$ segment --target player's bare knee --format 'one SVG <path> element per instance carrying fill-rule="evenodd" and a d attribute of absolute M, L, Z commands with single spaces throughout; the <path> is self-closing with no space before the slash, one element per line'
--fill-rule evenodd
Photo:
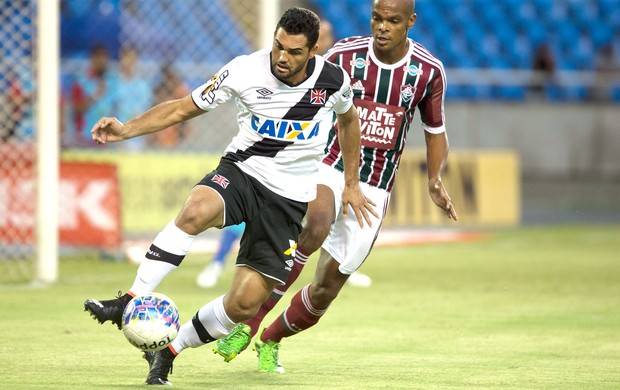
<path fill-rule="evenodd" d="M 232 321 L 237 322 L 241 322 L 253 318 L 258 312 L 260 305 L 253 301 L 240 299 L 236 299 L 230 301 L 225 304 L 225 310 L 228 316 Z"/>
<path fill-rule="evenodd" d="M 175 220 L 175 224 L 183 231 L 188 234 L 196 235 L 200 233 L 205 230 L 204 225 L 204 221 L 199 214 L 197 210 L 189 210 L 185 209 L 183 213 Z"/>
<path fill-rule="evenodd" d="M 182 211 L 176 218 L 175 222 L 180 229 L 189 234 L 197 235 L 210 227 L 215 226 L 216 223 L 210 213 L 209 208 L 196 202 L 187 202 Z"/>

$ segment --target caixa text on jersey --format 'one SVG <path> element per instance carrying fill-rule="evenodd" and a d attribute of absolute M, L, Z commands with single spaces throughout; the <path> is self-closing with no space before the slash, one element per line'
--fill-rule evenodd
<path fill-rule="evenodd" d="M 275 138 L 293 140 L 305 140 L 313 138 L 319 134 L 320 122 L 283 120 L 276 120 L 259 117 L 255 115 L 252 115 L 251 122 L 252 129 L 260 134 Z"/>

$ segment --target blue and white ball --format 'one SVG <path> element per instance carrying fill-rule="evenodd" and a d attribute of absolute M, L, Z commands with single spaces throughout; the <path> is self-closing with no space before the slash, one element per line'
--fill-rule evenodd
<path fill-rule="evenodd" d="M 150 293 L 150 294 L 134 297 L 124 309 L 122 320 L 122 332 L 130 343 L 135 347 L 143 351 L 157 351 L 165 348 L 174 340 L 178 333 L 180 325 L 178 310 L 173 301 L 165 295 L 160 293 Z"/>

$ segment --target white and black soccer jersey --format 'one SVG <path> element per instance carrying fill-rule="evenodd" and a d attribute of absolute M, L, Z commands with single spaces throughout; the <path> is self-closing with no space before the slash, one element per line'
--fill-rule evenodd
<path fill-rule="evenodd" d="M 360 168 L 360 180 L 369 184 L 389 191 L 392 189 L 408 131 L 413 118 L 416 105 L 419 109 L 424 130 L 437 134 L 445 131 L 444 103 L 446 84 L 443 64 L 419 43 L 409 40 L 409 50 L 402 60 L 394 64 L 382 64 L 373 53 L 373 39 L 369 36 L 348 37 L 338 42 L 324 55 L 328 61 L 341 65 L 351 78 L 351 85 L 354 95 L 354 100 L 361 123 L 362 164 Z M 344 170 L 336 130 L 330 134 L 323 162 L 339 170 Z"/>
<path fill-rule="evenodd" d="M 255 178 L 269 189 L 282 196 L 296 201 L 307 202 L 316 198 L 316 180 L 317 162 L 321 159 L 332 125 L 334 112 L 340 114 L 347 112 L 353 104 L 349 77 L 341 67 L 327 62 L 319 55 L 310 60 L 308 71 L 310 75 L 304 82 L 295 86 L 286 85 L 271 73 L 270 49 L 264 49 L 251 54 L 237 57 L 226 65 L 206 83 L 192 92 L 192 98 L 201 109 L 211 110 L 234 97 L 238 108 L 238 119 L 239 131 L 225 151 L 225 158 L 232 160 L 242 171 Z"/>

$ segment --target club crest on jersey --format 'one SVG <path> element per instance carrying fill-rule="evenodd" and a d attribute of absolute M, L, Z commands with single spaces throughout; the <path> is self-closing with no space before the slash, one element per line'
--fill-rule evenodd
<path fill-rule="evenodd" d="M 403 67 L 403 71 L 407 72 L 410 76 L 421 76 L 423 73 L 422 69 L 420 69 L 416 66 L 412 64 L 412 65 L 407 66 L 407 65 Z"/>
<path fill-rule="evenodd" d="M 318 135 L 319 133 L 320 122 L 285 120 L 275 120 L 254 115 L 252 115 L 251 122 L 252 129 L 258 133 L 270 137 L 286 140 L 308 140 Z"/>
<path fill-rule="evenodd" d="M 226 189 L 227 187 L 230 183 L 228 179 L 221 175 L 217 174 L 210 180 L 213 182 L 219 185 L 223 188 Z"/>
<path fill-rule="evenodd" d="M 414 95 L 416 91 L 416 88 L 411 86 L 412 85 L 405 84 L 407 85 L 402 85 L 400 88 L 401 100 L 402 98 L 403 102 L 407 102 L 411 100 L 411 99 Z"/>
<path fill-rule="evenodd" d="M 311 92 L 310 100 L 311 104 L 319 104 L 324 105 L 326 100 L 326 90 L 324 89 L 312 89 Z"/>
<path fill-rule="evenodd" d="M 370 61 L 366 60 L 365 60 L 362 58 L 356 58 L 355 60 L 351 60 L 350 63 L 350 65 L 355 67 L 356 68 L 360 69 L 370 65 Z"/>

